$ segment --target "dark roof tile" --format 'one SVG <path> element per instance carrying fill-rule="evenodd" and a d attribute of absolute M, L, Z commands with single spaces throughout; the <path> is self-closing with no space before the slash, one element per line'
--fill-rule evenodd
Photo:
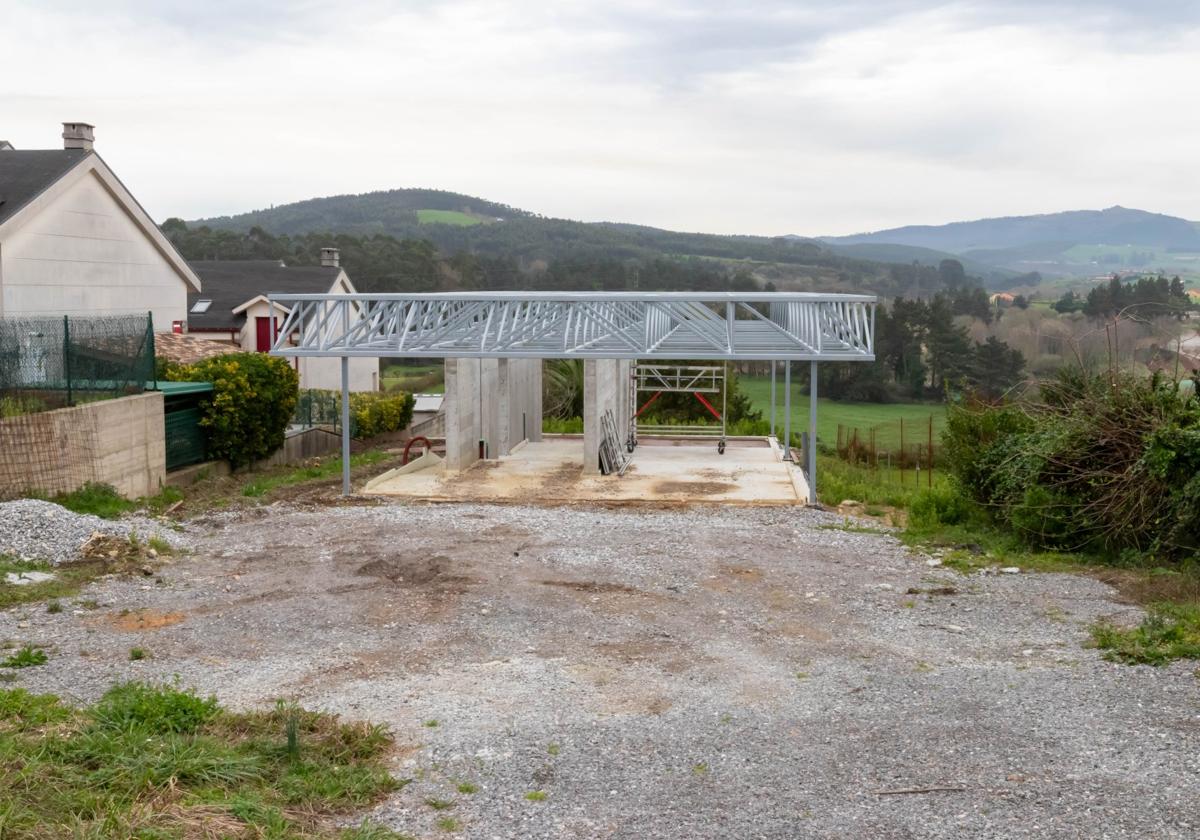
<path fill-rule="evenodd" d="M 335 267 L 311 266 L 282 266 L 278 260 L 246 260 L 242 261 L 190 261 L 191 267 L 201 279 L 202 292 L 188 294 L 188 329 L 240 329 L 245 320 L 244 313 L 234 314 L 232 310 L 260 295 L 272 293 L 319 294 L 330 291 L 341 270 Z M 205 313 L 191 313 L 196 301 L 205 299 L 213 301 Z"/>
<path fill-rule="evenodd" d="M 87 155 L 92 152 L 79 149 L 47 150 L 21 150 L 8 149 L 0 151 L 0 224 L 4 223 L 22 208 L 56 182 Z"/>

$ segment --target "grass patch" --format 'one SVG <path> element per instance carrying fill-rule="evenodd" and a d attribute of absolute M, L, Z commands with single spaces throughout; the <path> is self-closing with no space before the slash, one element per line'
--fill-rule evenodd
<path fill-rule="evenodd" d="M 1097 624 L 1091 630 L 1093 641 L 1098 648 L 1106 651 L 1105 659 L 1130 664 L 1144 664 L 1160 666 L 1177 659 L 1200 659 L 1200 603 L 1180 604 L 1160 603 L 1149 606 L 1146 618 L 1136 628 L 1121 628 L 1108 623 Z"/>
<path fill-rule="evenodd" d="M 424 803 L 434 810 L 440 811 L 447 810 L 453 807 L 455 803 L 451 800 L 446 800 L 434 798 L 427 798 Z"/>
<path fill-rule="evenodd" d="M 862 437 L 872 427 L 876 427 L 876 446 L 880 449 L 896 449 L 900 443 L 899 419 L 905 419 L 905 445 L 927 441 L 929 417 L 933 416 L 933 432 L 935 444 L 940 443 L 940 435 L 945 425 L 946 409 L 943 403 L 866 403 L 838 402 L 818 397 L 817 435 L 820 442 L 831 447 L 837 442 L 838 425 L 858 428 Z M 766 420 L 770 420 L 770 376 L 738 376 L 738 386 L 751 400 L 754 410 L 760 410 Z M 797 433 L 808 430 L 809 400 L 793 377 L 792 432 Z M 784 392 L 782 370 L 777 378 L 776 402 L 778 414 L 775 428 L 782 441 L 784 416 Z"/>
<path fill-rule="evenodd" d="M 466 227 L 482 224 L 483 220 L 476 216 L 458 211 L 426 209 L 417 209 L 418 224 L 445 224 Z"/>
<path fill-rule="evenodd" d="M 0 556 L 0 581 L 8 573 L 20 574 L 28 571 L 55 572 L 55 579 L 20 586 L 8 583 L 0 582 L 0 609 L 28 603 L 37 603 L 50 600 L 55 604 L 60 599 L 69 598 L 77 594 L 81 587 L 104 573 L 104 563 L 96 562 L 72 564 L 55 569 L 49 564 L 36 561 L 21 561 Z M 58 610 L 47 608 L 49 612 L 61 612 L 61 604 Z"/>
<path fill-rule="evenodd" d="M 549 416 L 543 417 L 543 432 L 549 434 L 583 434 L 583 421 L 581 417 L 576 417 L 563 419 Z"/>
<path fill-rule="evenodd" d="M 0 691 L 0 834 L 5 838 L 82 837 L 178 838 L 197 837 L 338 838 L 342 840 L 382 840 L 401 836 L 368 823 L 346 830 L 333 824 L 335 815 L 370 804 L 404 784 L 387 774 L 383 761 L 392 741 L 386 730 L 366 724 L 347 724 L 330 715 L 279 706 L 274 711 L 236 714 L 223 710 L 215 700 L 175 688 L 129 683 L 113 687 L 95 706 L 79 709 L 65 707 L 53 695 L 33 695 L 20 689 Z M 298 719 L 299 755 L 290 757 L 286 745 L 287 720 Z"/>
<path fill-rule="evenodd" d="M 140 661 L 145 659 L 149 656 L 145 649 L 138 647 L 130 648 L 129 657 L 130 661 Z"/>
<path fill-rule="evenodd" d="M 340 456 L 327 460 L 316 459 L 311 464 L 279 474 L 262 476 L 245 484 L 242 489 L 242 496 L 253 498 L 260 498 L 279 488 L 288 487 L 314 481 L 328 480 L 340 476 L 342 469 L 342 462 Z M 392 457 L 384 450 L 372 449 L 351 455 L 351 468 L 373 465 Z"/>
<path fill-rule="evenodd" d="M 152 513 L 161 513 L 172 504 L 183 499 L 183 494 L 178 488 L 166 487 L 158 494 L 131 500 L 120 495 L 111 485 L 92 482 L 75 491 L 57 494 L 47 499 L 76 513 L 93 515 L 106 519 L 116 519 L 126 513 L 141 509 L 145 509 Z"/>
<path fill-rule="evenodd" d="M 540 790 L 528 791 L 524 796 L 525 799 L 529 801 L 540 802 L 547 799 L 548 795 L 545 791 Z"/>
<path fill-rule="evenodd" d="M 846 500 L 852 499 L 866 505 L 868 510 L 877 510 L 880 505 L 908 509 L 924 492 L 947 493 L 951 490 L 949 476 L 943 471 L 935 469 L 931 488 L 927 471 L 921 470 L 919 486 L 916 471 L 907 470 L 902 473 L 896 468 L 881 467 L 875 470 L 849 463 L 831 455 L 818 455 L 817 474 L 818 499 L 824 504 L 835 506 Z"/>
<path fill-rule="evenodd" d="M 42 665 L 48 661 L 48 656 L 43 649 L 26 645 L 0 662 L 0 667 L 17 669 Z"/>
<path fill-rule="evenodd" d="M 853 523 L 848 518 L 842 523 L 836 523 L 822 524 L 815 527 L 820 530 L 834 530 L 852 533 L 864 533 L 885 535 L 892 533 L 886 529 L 875 527 L 858 525 Z"/>
<path fill-rule="evenodd" d="M 447 832 L 453 832 L 461 829 L 461 823 L 453 817 L 447 816 L 443 816 L 435 820 L 435 825 L 439 830 Z"/>
<path fill-rule="evenodd" d="M 470 782 L 459 782 L 456 787 L 457 791 L 462 794 L 469 795 L 476 793 L 479 789 L 478 786 Z"/>

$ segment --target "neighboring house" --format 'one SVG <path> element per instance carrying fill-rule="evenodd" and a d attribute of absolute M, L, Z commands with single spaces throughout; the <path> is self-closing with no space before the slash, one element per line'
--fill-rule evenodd
<path fill-rule="evenodd" d="M 1013 294 L 1006 292 L 999 292 L 990 296 L 989 301 L 992 305 L 1012 305 L 1015 301 L 1015 297 Z"/>
<path fill-rule="evenodd" d="M 270 293 L 316 294 L 357 292 L 346 273 L 340 266 L 338 249 L 322 248 L 321 266 L 289 266 L 278 260 L 194 261 L 190 264 L 201 279 L 203 292 L 189 295 L 186 329 L 189 336 L 223 343 L 230 351 L 265 352 L 269 350 L 287 312 L 277 309 L 272 318 L 266 297 Z M 297 358 L 295 362 L 302 388 L 341 389 L 340 360 L 335 358 Z M 356 391 L 379 390 L 379 358 L 353 358 L 350 362 L 350 389 Z"/>
<path fill-rule="evenodd" d="M 155 331 L 164 332 L 186 319 L 188 293 L 201 291 L 201 281 L 129 191 L 93 149 L 94 126 L 84 123 L 63 123 L 64 149 L 20 150 L 0 140 L 0 316 L 31 316 L 152 314 Z"/>

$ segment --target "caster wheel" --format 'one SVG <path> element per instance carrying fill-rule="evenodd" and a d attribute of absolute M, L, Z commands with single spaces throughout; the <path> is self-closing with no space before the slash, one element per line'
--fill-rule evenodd
<path fill-rule="evenodd" d="M 633 443 L 627 443 L 626 448 L 627 448 L 627 452 L 632 454 L 634 452 L 635 446 Z"/>
<path fill-rule="evenodd" d="M 725 441 L 720 441 L 718 444 L 717 450 L 719 454 L 724 454 L 726 446 Z"/>

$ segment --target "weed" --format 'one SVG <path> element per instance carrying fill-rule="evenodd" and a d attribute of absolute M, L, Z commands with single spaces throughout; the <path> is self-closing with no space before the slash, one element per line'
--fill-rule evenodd
<path fill-rule="evenodd" d="M 914 670 L 920 673 L 928 673 L 934 671 L 934 666 L 927 662 L 923 661 L 918 661 L 914 667 Z"/>
<path fill-rule="evenodd" d="M 446 800 L 434 798 L 425 798 L 425 804 L 437 811 L 447 810 L 453 807 L 455 803 L 451 800 Z"/>
<path fill-rule="evenodd" d="M 907 600 L 902 602 L 901 606 L 906 609 L 911 609 L 915 608 L 916 604 L 913 600 Z"/>
<path fill-rule="evenodd" d="M 359 825 L 351 828 L 343 829 L 338 836 L 338 840 L 414 840 L 411 835 L 400 834 L 388 828 L 365 821 Z"/>
<path fill-rule="evenodd" d="M 556 743 L 550 743 L 547 748 L 548 754 L 552 756 L 557 756 L 560 752 L 560 746 Z"/>
<path fill-rule="evenodd" d="M 694 764 L 691 771 L 693 775 L 700 776 L 707 775 L 709 768 L 707 764 L 702 762 Z"/>
<path fill-rule="evenodd" d="M 148 655 L 147 651 L 140 647 L 132 647 L 129 652 L 129 661 L 140 661 L 146 659 Z"/>
<path fill-rule="evenodd" d="M 51 600 L 46 607 L 46 612 L 52 614 L 58 614 L 62 612 L 63 608 L 61 603 L 56 600 Z"/>
<path fill-rule="evenodd" d="M 98 601 L 91 599 L 86 599 L 78 602 L 78 606 L 82 609 L 87 610 L 95 610 L 100 608 Z"/>
<path fill-rule="evenodd" d="M 538 802 L 544 801 L 548 796 L 547 792 L 540 790 L 528 791 L 524 796 L 524 798 L 529 801 Z"/>
<path fill-rule="evenodd" d="M 457 792 L 468 795 L 478 792 L 478 786 L 469 782 L 461 782 L 456 786 Z"/>
<path fill-rule="evenodd" d="M 435 821 L 435 825 L 439 830 L 447 832 L 453 832 L 459 830 L 461 826 L 460 822 L 455 818 L 448 816 L 444 816 L 439 818 Z"/>
<path fill-rule="evenodd" d="M 106 519 L 115 519 L 137 507 L 136 503 L 124 498 L 111 485 L 91 482 L 79 489 L 68 493 L 59 493 L 50 500 L 76 513 L 93 515 Z"/>
<path fill-rule="evenodd" d="M 340 457 L 323 461 L 317 458 L 312 464 L 279 474 L 261 476 L 245 484 L 242 489 L 242 495 L 251 498 L 258 498 L 266 495 L 275 489 L 297 485 L 313 481 L 326 480 L 336 477 L 341 473 L 342 467 Z M 370 466 L 391 457 L 385 450 L 373 449 L 351 455 L 351 467 Z"/>
<path fill-rule="evenodd" d="M 9 772 L 0 788 L 0 834 L 20 840 L 44 837 L 136 837 L 145 840 L 189 836 L 203 824 L 203 836 L 361 840 L 400 840 L 403 836 L 366 822 L 355 828 L 334 827 L 333 814 L 364 807 L 405 783 L 388 775 L 383 765 L 390 739 L 385 730 L 365 724 L 341 724 L 334 716 L 298 709 L 294 710 L 307 744 L 302 762 L 290 762 L 280 741 L 287 710 L 233 714 L 220 709 L 215 702 L 175 688 L 133 683 L 115 686 L 92 708 L 68 708 L 51 695 L 33 695 L 20 689 L 0 691 L 0 752 L 9 766 L 21 768 L 19 774 Z"/>
<path fill-rule="evenodd" d="M 9 668 L 23 668 L 36 666 L 44 664 L 48 661 L 48 657 L 44 650 L 26 645 L 0 663 L 0 667 Z"/>
<path fill-rule="evenodd" d="M 422 724 L 427 728 L 435 728 L 439 726 L 439 722 L 435 719 L 431 719 L 426 721 Z"/>
<path fill-rule="evenodd" d="M 1146 617 L 1137 628 L 1120 628 L 1108 623 L 1097 624 L 1091 630 L 1093 642 L 1099 648 L 1106 650 L 1105 659 L 1131 664 L 1163 665 L 1175 659 L 1200 659 L 1200 604 L 1179 604 L 1161 603 L 1150 606 Z"/>
<path fill-rule="evenodd" d="M 810 678 L 810 673 L 802 671 L 798 671 L 795 675 L 798 680 L 805 680 Z"/>
<path fill-rule="evenodd" d="M 174 552 L 173 546 L 166 540 L 156 536 L 153 536 L 148 539 L 147 544 L 149 548 L 159 555 L 168 555 Z"/>
<path fill-rule="evenodd" d="M 857 533 L 886 535 L 892 532 L 883 528 L 853 524 L 848 517 L 843 523 L 828 523 L 815 526 L 820 530 L 834 530 L 852 533 Z"/>

